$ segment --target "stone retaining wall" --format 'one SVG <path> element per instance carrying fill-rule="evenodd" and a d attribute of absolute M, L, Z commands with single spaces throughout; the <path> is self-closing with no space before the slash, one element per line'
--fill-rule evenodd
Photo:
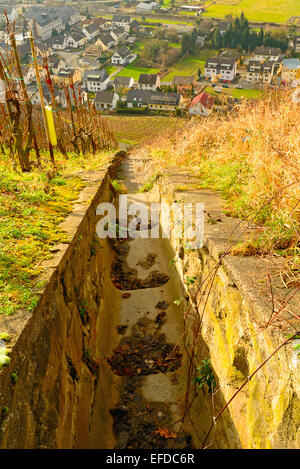
<path fill-rule="evenodd" d="M 89 447 L 98 444 L 91 435 L 93 409 L 99 382 L 99 366 L 97 356 L 91 354 L 91 350 L 98 350 L 99 338 L 108 342 L 109 338 L 102 323 L 103 313 L 111 303 L 109 278 L 110 250 L 107 244 L 96 237 L 96 208 L 99 203 L 112 201 L 115 194 L 110 182 L 109 173 L 114 169 L 120 158 L 118 153 L 106 170 L 88 173 L 87 187 L 81 192 L 79 201 L 63 224 L 63 228 L 73 237 L 69 245 L 57 245 L 57 252 L 51 261 L 45 262 L 43 279 L 47 285 L 32 315 L 26 312 L 1 319 L 0 330 L 10 333 L 13 338 L 13 348 L 10 355 L 10 365 L 0 371 L 0 448 L 74 448 Z M 113 438 L 108 427 L 105 438 Z M 17 382 L 11 378 L 13 372 L 17 377 Z M 104 384 L 105 392 L 110 395 Z M 99 438 L 103 436 L 99 430 Z"/>
<path fill-rule="evenodd" d="M 197 307 L 200 315 L 204 312 L 201 334 L 208 348 L 212 366 L 225 402 L 229 400 L 247 378 L 287 337 L 287 332 L 274 327 L 263 328 L 270 315 L 272 308 L 272 298 L 266 295 L 262 287 L 266 282 L 266 260 L 250 257 L 228 255 L 223 259 L 212 283 L 211 291 L 207 288 L 205 294 L 196 300 Z M 218 422 L 224 432 L 234 423 L 242 448 L 299 448 L 300 443 L 299 358 L 295 360 L 295 353 L 291 344 L 282 348 L 246 385 L 229 406 L 230 418 L 226 418 L 226 412 Z M 197 251 L 185 250 L 183 241 L 179 239 L 170 239 L 177 260 L 176 266 L 184 283 L 186 278 L 195 276 L 200 284 L 213 270 L 222 252 L 230 243 L 228 227 L 241 222 L 228 219 L 222 214 L 220 197 L 211 191 L 176 192 L 176 184 L 180 181 L 180 177 L 169 174 L 158 182 L 162 198 L 169 202 L 182 201 L 205 202 L 205 210 L 217 218 L 221 217 L 222 221 L 212 225 L 208 223 L 206 218 L 204 247 Z M 289 308 L 299 313 L 299 294 Z M 191 286 L 189 290 L 191 301 L 195 302 L 195 294 L 197 287 Z M 279 293 L 287 295 L 287 290 Z"/>

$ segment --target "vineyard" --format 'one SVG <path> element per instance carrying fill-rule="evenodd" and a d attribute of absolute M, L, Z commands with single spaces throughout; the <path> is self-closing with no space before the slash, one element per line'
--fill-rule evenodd
<path fill-rule="evenodd" d="M 82 95 L 81 87 L 73 82 L 71 76 L 60 80 L 54 79 L 50 72 L 47 57 L 37 57 L 34 41 L 31 30 L 27 33 L 31 45 L 32 59 L 39 91 L 41 106 L 33 106 L 25 82 L 15 37 L 14 24 L 11 24 L 7 17 L 7 35 L 10 48 L 5 55 L 0 54 L 0 151 L 2 155 L 9 153 L 9 158 L 15 168 L 19 166 L 22 172 L 28 172 L 34 167 L 43 167 L 42 153 L 46 151 L 54 168 L 55 166 L 55 146 L 66 159 L 69 152 L 87 154 L 110 149 L 116 147 L 116 142 L 109 127 L 90 101 L 88 95 L 85 101 Z M 44 78 L 44 83 L 48 88 L 51 99 L 51 106 L 45 106 L 42 88 L 41 74 Z M 65 110 L 58 105 L 57 98 L 57 91 L 64 93 L 66 105 Z"/>

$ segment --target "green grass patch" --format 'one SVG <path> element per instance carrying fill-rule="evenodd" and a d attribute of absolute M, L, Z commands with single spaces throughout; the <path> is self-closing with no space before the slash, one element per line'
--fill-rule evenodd
<path fill-rule="evenodd" d="M 229 214 L 244 219 L 253 217 L 253 201 L 247 193 L 247 187 L 253 170 L 247 162 L 246 157 L 235 155 L 231 159 L 224 161 L 221 165 L 215 164 L 215 161 L 208 160 L 201 165 L 200 174 L 200 187 L 219 191 L 230 206 Z M 277 255 L 284 256 L 289 256 L 297 253 L 297 248 L 290 249 L 290 240 L 294 238 L 294 234 L 292 226 L 288 227 L 284 216 L 278 215 L 274 216 L 272 204 L 269 204 L 260 210 L 255 220 L 255 223 L 262 224 L 267 228 L 257 238 L 246 241 L 241 240 L 235 250 L 236 253 L 251 254 L 254 252 L 264 254 L 270 249 L 275 246 L 275 251 Z"/>
<path fill-rule="evenodd" d="M 167 44 L 171 47 L 176 48 L 181 48 L 181 44 L 179 43 L 174 43 L 170 42 Z"/>
<path fill-rule="evenodd" d="M 195 58 L 189 57 L 191 58 L 185 58 L 179 61 L 174 65 L 169 67 L 169 73 L 162 79 L 165 81 L 172 81 L 175 76 L 188 76 L 192 75 L 197 76 L 198 74 L 198 70 L 201 69 L 201 73 L 204 73 L 205 61 Z"/>
<path fill-rule="evenodd" d="M 216 92 L 214 87 L 206 87 L 206 91 L 213 95 L 219 95 L 219 96 L 223 94 L 229 96 L 240 99 L 242 98 L 249 99 L 257 99 L 262 97 L 263 95 L 263 91 L 255 89 L 246 89 L 226 88 L 222 88 L 222 93 L 218 93 Z"/>
<path fill-rule="evenodd" d="M 150 177 L 146 182 L 140 189 L 138 192 L 141 193 L 147 192 L 151 191 L 154 186 L 155 183 L 160 176 L 160 174 L 158 173 Z"/>
<path fill-rule="evenodd" d="M 195 24 L 194 22 L 190 21 L 171 20 L 163 19 L 158 19 L 148 18 L 150 19 L 145 18 L 145 23 L 152 23 L 171 24 L 175 24 L 190 25 L 190 26 Z"/>
<path fill-rule="evenodd" d="M 69 242 L 68 235 L 60 229 L 60 224 L 72 210 L 74 201 L 85 184 L 76 171 L 98 169 L 108 161 L 109 154 L 100 154 L 96 156 L 78 156 L 70 153 L 68 160 L 63 160 L 59 153 L 56 159 L 58 170 L 54 177 L 48 177 L 51 168 L 45 157 L 43 170 L 34 169 L 29 173 L 22 173 L 13 169 L 7 156 L 2 155 L 0 163 L 0 305 L 0 314 L 11 314 L 16 310 L 25 309 L 30 311 L 34 309 L 44 286 L 39 282 L 40 266 L 41 262 L 52 257 L 51 248 L 56 244 Z"/>
<path fill-rule="evenodd" d="M 110 75 L 116 71 L 118 70 L 118 68 L 112 65 L 107 65 L 105 68 L 106 72 Z"/>
<path fill-rule="evenodd" d="M 186 11 L 188 10 L 184 11 L 183 10 L 179 11 L 179 14 L 185 16 L 196 16 L 196 12 L 194 11 Z"/>
<path fill-rule="evenodd" d="M 172 6 L 171 1 L 172 0 L 164 0 L 162 5 L 160 6 L 163 8 L 168 8 Z"/>
<path fill-rule="evenodd" d="M 300 2 L 297 0 L 263 0 L 259 1 L 249 0 L 241 0 L 237 2 L 234 0 L 229 0 L 225 2 L 224 0 L 216 0 L 213 4 L 209 2 L 206 3 L 207 10 L 204 14 L 204 16 L 223 18 L 227 15 L 231 14 L 234 16 L 238 16 L 243 12 L 250 21 L 272 22 L 285 23 L 291 16 L 300 16 Z"/>
<path fill-rule="evenodd" d="M 137 81 L 142 73 L 148 74 L 152 74 L 159 73 L 160 70 L 157 68 L 151 68 L 141 67 L 137 65 L 136 66 L 138 59 L 135 60 L 135 61 L 125 67 L 117 76 L 129 76 L 133 78 Z"/>
<path fill-rule="evenodd" d="M 136 41 L 131 47 L 131 49 L 133 52 L 140 53 L 144 48 L 147 41 Z"/>

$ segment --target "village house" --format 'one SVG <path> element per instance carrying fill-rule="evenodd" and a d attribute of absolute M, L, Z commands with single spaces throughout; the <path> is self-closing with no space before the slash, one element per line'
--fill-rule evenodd
<path fill-rule="evenodd" d="M 254 51 L 255 60 L 262 61 L 268 60 L 275 61 L 280 61 L 281 56 L 282 54 L 281 49 L 262 46 L 258 47 L 256 47 Z"/>
<path fill-rule="evenodd" d="M 57 75 L 60 69 L 66 67 L 66 63 L 61 56 L 50 56 L 48 59 L 48 65 L 50 69 L 51 74 L 56 75 Z"/>
<path fill-rule="evenodd" d="M 0 22 L 5 22 L 6 20 L 6 18 L 4 14 L 4 8 L 6 11 L 7 15 L 10 22 L 17 20 L 18 16 L 18 11 L 14 7 L 10 7 L 6 5 L 2 5 L 1 9 L 0 10 Z M 2 0 L 0 0 L 1 3 L 3 3 Z"/>
<path fill-rule="evenodd" d="M 93 92 L 102 91 L 106 89 L 107 85 L 109 82 L 109 76 L 105 69 L 101 70 L 97 70 L 93 71 L 89 70 L 84 73 L 83 81 L 83 85 L 85 89 L 89 92 Z"/>
<path fill-rule="evenodd" d="M 59 33 L 64 30 L 68 26 L 72 26 L 80 21 L 80 15 L 78 11 L 72 7 L 68 6 L 60 7 L 49 7 L 33 6 L 24 12 L 24 15 L 34 33 L 35 37 L 39 37 L 43 40 L 49 39 L 55 31 Z"/>
<path fill-rule="evenodd" d="M 270 61 L 261 62 L 256 60 L 249 61 L 247 69 L 246 81 L 251 82 L 257 82 L 261 81 L 264 83 L 271 83 L 273 77 L 278 70 L 280 66 L 280 62 Z"/>
<path fill-rule="evenodd" d="M 27 85 L 33 83 L 33 82 L 36 83 L 36 73 L 35 68 L 32 63 L 24 73 L 24 83 Z M 38 64 L 39 74 L 41 79 L 45 79 L 46 77 L 46 71 L 42 65 Z"/>
<path fill-rule="evenodd" d="M 98 28 L 102 31 L 100 32 L 108 32 L 114 27 L 119 27 L 116 25 L 112 26 L 112 20 L 110 20 L 106 19 L 104 24 L 103 24 Z"/>
<path fill-rule="evenodd" d="M 111 49 L 115 44 L 116 46 L 116 41 L 113 37 L 110 32 L 108 33 L 102 34 L 97 40 L 95 44 L 95 45 L 99 47 L 104 51 Z"/>
<path fill-rule="evenodd" d="M 126 32 L 129 32 L 130 30 L 130 25 L 132 21 L 132 18 L 130 17 L 118 15 L 114 15 L 112 21 L 112 26 L 115 27 L 119 27 L 124 28 Z"/>
<path fill-rule="evenodd" d="M 273 78 L 281 65 L 280 62 L 272 61 L 267 61 L 261 64 L 261 80 L 265 83 L 271 83 Z"/>
<path fill-rule="evenodd" d="M 140 2 L 136 7 L 136 13 L 140 14 L 144 14 L 151 13 L 157 6 L 158 5 L 157 2 Z"/>
<path fill-rule="evenodd" d="M 94 23 L 90 23 L 90 24 L 84 26 L 82 32 L 83 30 L 83 33 L 86 37 L 89 42 L 99 35 L 99 30 L 98 26 Z"/>
<path fill-rule="evenodd" d="M 139 27 L 141 27 L 139 22 L 137 20 L 133 20 L 130 24 L 130 29 L 135 32 L 141 28 Z"/>
<path fill-rule="evenodd" d="M 61 17 L 55 14 L 41 13 L 37 13 L 31 18 L 27 18 L 29 26 L 32 30 L 34 35 L 44 41 L 52 37 L 53 31 L 60 33 L 64 28 Z"/>
<path fill-rule="evenodd" d="M 287 84 L 291 84 L 294 80 L 300 79 L 300 59 L 295 58 L 291 58 L 289 59 L 285 59 L 283 60 L 281 77 L 282 77 L 282 81 Z"/>
<path fill-rule="evenodd" d="M 82 25 L 85 26 L 90 24 L 93 23 L 97 25 L 99 29 L 103 29 L 104 25 L 106 24 L 107 20 L 101 17 L 96 17 L 92 18 L 87 18 L 82 21 Z"/>
<path fill-rule="evenodd" d="M 198 14 L 205 10 L 204 9 L 203 7 L 195 5 L 181 5 L 180 8 L 182 11 L 186 11 L 193 12 L 197 14 Z"/>
<path fill-rule="evenodd" d="M 174 76 L 173 81 L 173 85 L 176 87 L 178 92 L 183 93 L 189 92 L 193 90 L 196 84 L 196 80 L 194 76 Z"/>
<path fill-rule="evenodd" d="M 119 43 L 125 40 L 128 36 L 128 34 L 124 28 L 120 28 L 118 27 L 110 31 L 110 33 L 113 39 L 118 43 Z"/>
<path fill-rule="evenodd" d="M 300 52 L 300 36 L 294 36 L 292 43 L 292 48 L 294 51 L 294 52 L 299 54 Z"/>
<path fill-rule="evenodd" d="M 126 99 L 128 108 L 136 108 L 147 107 L 150 102 L 151 96 L 152 96 L 152 92 L 150 91 L 138 90 L 129 90 L 127 94 L 127 98 Z"/>
<path fill-rule="evenodd" d="M 68 93 L 70 102 L 73 107 L 74 105 L 74 93 L 75 95 L 76 101 L 79 102 L 81 100 L 84 105 L 87 101 L 87 94 L 83 89 L 82 91 L 81 84 L 79 83 L 77 84 L 76 84 L 72 90 L 68 86 Z M 67 99 L 64 91 L 62 91 L 57 93 L 56 101 L 60 104 L 62 108 L 66 109 L 68 105 Z"/>
<path fill-rule="evenodd" d="M 66 41 L 65 41 L 67 48 L 77 49 L 84 46 L 86 43 L 87 39 L 84 33 L 79 31 L 73 31 L 75 32 L 71 32 L 66 38 Z"/>
<path fill-rule="evenodd" d="M 29 96 L 30 102 L 31 100 L 32 105 L 40 106 L 41 105 L 40 94 L 36 83 L 32 83 L 27 86 L 27 91 Z M 46 85 L 42 87 L 42 89 L 44 100 L 45 105 L 50 105 L 52 101 L 50 92 L 48 86 L 47 87 Z"/>
<path fill-rule="evenodd" d="M 69 25 L 67 26 L 72 26 L 80 22 L 81 20 L 80 14 L 78 10 L 70 6 L 64 6 L 63 8 L 58 10 L 59 17 L 60 15 L 64 26 Z"/>
<path fill-rule="evenodd" d="M 94 102 L 96 110 L 114 110 L 116 107 L 117 103 L 119 99 L 119 95 L 117 93 L 108 91 L 99 91 L 101 92 L 97 92 Z"/>
<path fill-rule="evenodd" d="M 233 80 L 236 76 L 237 70 L 237 64 L 235 60 L 231 58 L 221 57 L 215 57 L 207 59 L 205 66 L 205 77 L 210 78 L 214 76 L 219 76 L 223 80 L 225 80 L 229 82 Z"/>
<path fill-rule="evenodd" d="M 141 90 L 145 90 L 156 91 L 160 86 L 160 78 L 158 74 L 140 74 L 139 80 L 138 83 L 138 88 Z"/>
<path fill-rule="evenodd" d="M 194 97 L 190 105 L 189 109 L 189 113 L 192 115 L 207 116 L 210 114 L 214 104 L 214 97 L 204 91 Z"/>
<path fill-rule="evenodd" d="M 40 40 L 37 39 L 35 42 L 35 47 L 37 55 L 41 57 L 49 57 L 52 53 L 53 52 L 51 47 L 44 42 Z"/>
<path fill-rule="evenodd" d="M 247 70 L 246 80 L 249 82 L 256 82 L 260 81 L 261 73 L 261 62 L 256 60 L 251 60 L 248 65 Z"/>
<path fill-rule="evenodd" d="M 238 63 L 241 57 L 241 54 L 238 52 L 234 50 L 226 49 L 220 55 L 220 57 L 224 58 L 233 59 L 236 63 L 238 66 Z"/>
<path fill-rule="evenodd" d="M 222 21 L 218 23 L 217 28 L 222 36 L 223 35 L 228 31 L 228 30 L 230 26 L 230 23 L 228 22 L 222 22 Z"/>
<path fill-rule="evenodd" d="M 127 77 L 121 76 L 119 77 L 117 76 L 114 81 L 114 87 L 115 91 L 122 88 L 127 88 L 129 89 L 133 87 L 134 83 L 134 79 L 131 77 Z"/>
<path fill-rule="evenodd" d="M 180 93 L 169 93 L 155 92 L 151 93 L 150 100 L 147 108 L 158 111 L 168 111 L 175 112 L 177 108 L 181 106 L 183 102 L 183 99 Z"/>
<path fill-rule="evenodd" d="M 38 39 L 35 40 L 35 45 L 36 53 L 38 57 L 49 57 L 53 52 L 52 47 L 45 42 L 44 42 Z M 24 61 L 26 57 L 31 59 L 31 48 L 30 43 L 28 38 L 24 38 L 24 40 L 22 44 L 18 47 L 18 51 L 20 56 L 21 63 L 22 62 Z M 11 46 L 7 43 L 0 43 L 0 52 L 5 55 L 7 52 L 11 51 Z"/>
<path fill-rule="evenodd" d="M 45 45 L 46 44 L 54 50 L 65 50 L 66 46 L 67 48 L 66 40 L 66 36 L 64 35 L 59 35 L 50 38 L 45 41 Z"/>
<path fill-rule="evenodd" d="M 58 72 L 56 76 L 52 77 L 62 83 L 69 84 L 70 80 L 73 84 L 80 83 L 82 79 L 82 75 L 81 70 L 64 67 L 66 68 L 61 68 Z"/>
<path fill-rule="evenodd" d="M 128 64 L 132 62 L 137 58 L 137 54 L 132 54 L 132 52 L 125 46 L 124 46 L 120 48 L 112 55 L 111 59 L 111 63 L 117 65 L 124 65 Z"/>
<path fill-rule="evenodd" d="M 128 108 L 148 108 L 152 110 L 159 111 L 168 111 L 175 112 L 177 108 L 183 104 L 183 99 L 180 93 L 169 93 L 155 92 L 147 90 L 129 90 L 126 99 Z"/>

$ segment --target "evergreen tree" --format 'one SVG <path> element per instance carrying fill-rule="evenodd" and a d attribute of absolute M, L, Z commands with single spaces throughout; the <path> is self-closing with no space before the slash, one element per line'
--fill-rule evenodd
<path fill-rule="evenodd" d="M 219 29 L 216 29 L 214 33 L 213 40 L 213 47 L 217 49 L 220 49 L 222 45 L 222 38 Z"/>
<path fill-rule="evenodd" d="M 240 28 L 241 24 L 240 25 L 240 21 L 238 17 L 236 17 L 235 20 L 234 25 L 236 29 Z"/>
<path fill-rule="evenodd" d="M 249 22 L 242 11 L 241 16 L 236 18 L 234 22 L 230 24 L 230 26 L 224 35 L 220 36 L 220 32 L 216 29 L 212 37 L 212 43 L 215 48 L 226 47 L 243 49 L 247 51 L 251 50 L 260 45 L 264 45 L 270 47 L 277 47 L 284 51 L 286 50 L 288 45 L 287 38 L 283 36 L 273 35 L 266 33 L 261 27 L 259 32 L 251 31 L 249 27 Z"/>
<path fill-rule="evenodd" d="M 259 34 L 259 39 L 260 43 L 262 43 L 264 38 L 264 30 L 261 26 Z"/>

